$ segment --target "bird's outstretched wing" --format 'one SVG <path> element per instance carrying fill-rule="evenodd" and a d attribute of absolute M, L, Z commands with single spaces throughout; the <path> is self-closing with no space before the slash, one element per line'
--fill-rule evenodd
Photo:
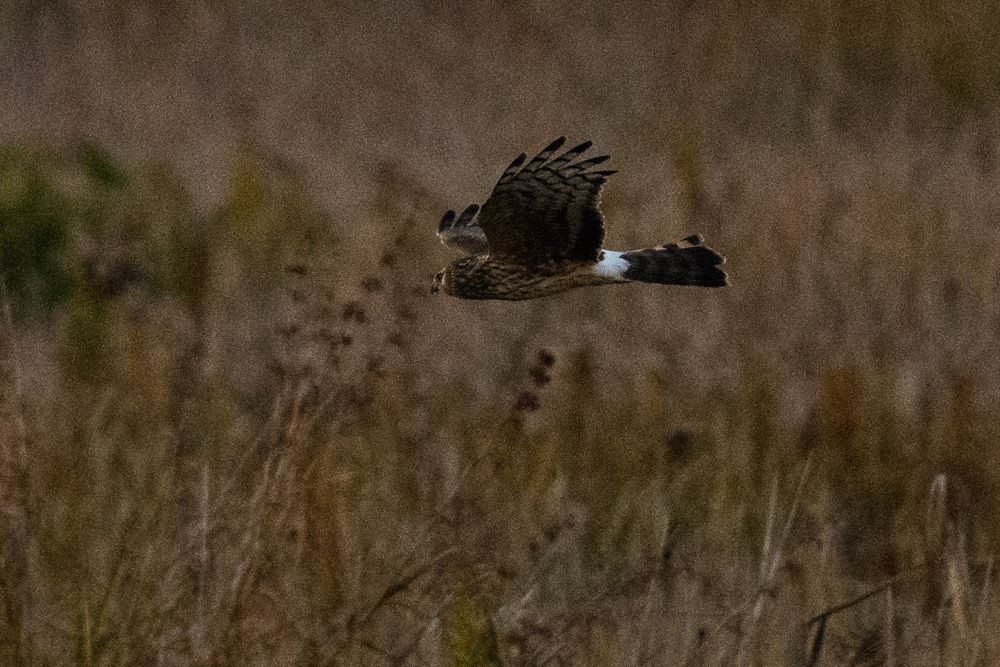
<path fill-rule="evenodd" d="M 447 211 L 440 222 L 437 234 L 441 240 L 446 246 L 464 253 L 474 255 L 484 255 L 488 253 L 489 247 L 483 230 L 474 220 L 476 214 L 479 210 L 479 206 L 474 204 L 467 207 L 457 218 L 454 210 Z"/>
<path fill-rule="evenodd" d="M 513 161 L 503 174 L 479 214 L 479 224 L 488 242 L 490 256 L 530 266 L 565 260 L 587 262 L 598 262 L 604 234 L 603 218 L 599 209 L 600 190 L 607 177 L 616 171 L 596 171 L 592 168 L 609 159 L 607 155 L 576 161 L 593 143 L 587 141 L 550 160 L 566 140 L 564 136 L 553 142 L 522 168 L 527 156 L 523 154 Z"/>

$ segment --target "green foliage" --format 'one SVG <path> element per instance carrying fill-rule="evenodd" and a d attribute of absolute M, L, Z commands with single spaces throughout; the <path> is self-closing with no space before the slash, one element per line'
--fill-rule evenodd
<path fill-rule="evenodd" d="M 248 270 L 246 278 L 272 288 L 286 265 L 306 258 L 322 238 L 333 231 L 329 218 L 308 196 L 300 174 L 283 162 L 272 159 L 248 142 L 241 142 L 237 148 L 226 201 L 216 220 L 225 238 L 242 257 Z"/>
<path fill-rule="evenodd" d="M 497 636 L 487 611 L 479 598 L 471 591 L 463 587 L 452 594 L 448 620 L 450 664 L 456 667 L 498 667 L 503 664 L 499 652 Z"/>
<path fill-rule="evenodd" d="M 94 141 L 83 141 L 79 148 L 79 159 L 85 175 L 92 185 L 112 189 L 121 189 L 127 186 L 128 180 L 124 168 L 102 147 Z"/>
<path fill-rule="evenodd" d="M 107 307 L 99 299 L 85 295 L 78 295 L 69 303 L 66 314 L 67 322 L 63 340 L 62 355 L 62 364 L 65 374 L 76 380 L 99 380 L 104 376 L 103 372 L 106 361 L 108 326 L 106 321 Z"/>
<path fill-rule="evenodd" d="M 73 209 L 71 201 L 56 185 L 51 161 L 41 154 L 17 145 L 9 145 L 0 149 L 0 273 L 19 312 L 34 312 L 50 308 L 64 300 L 70 292 L 72 284 L 66 255 L 72 224 Z"/>

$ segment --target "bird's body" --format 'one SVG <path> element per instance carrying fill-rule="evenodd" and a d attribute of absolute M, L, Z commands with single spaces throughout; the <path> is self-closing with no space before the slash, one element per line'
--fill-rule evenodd
<path fill-rule="evenodd" d="M 702 244 L 701 236 L 693 235 L 678 243 L 642 250 L 619 252 L 603 249 L 603 217 L 599 209 L 599 190 L 612 171 L 596 171 L 591 168 L 605 161 L 608 156 L 573 162 L 592 145 L 588 141 L 553 159 L 549 160 L 565 141 L 564 137 L 552 143 L 522 169 L 527 156 L 522 154 L 508 167 L 480 212 L 478 205 L 469 206 L 459 217 L 449 210 L 440 222 L 438 234 L 445 244 L 466 253 L 436 275 L 433 291 L 443 290 L 447 294 L 466 299 L 521 300 L 548 296 L 579 287 L 637 281 L 676 285 L 725 286 L 726 274 L 718 267 L 725 259 Z"/>
<path fill-rule="evenodd" d="M 602 275 L 595 270 L 595 264 L 583 264 L 579 262 L 562 261 L 528 267 L 504 261 L 496 261 L 487 256 L 465 256 L 452 263 L 445 277 L 444 292 L 457 297 L 471 299 L 521 300 L 552 295 L 578 287 L 629 281 L 608 274 Z"/>

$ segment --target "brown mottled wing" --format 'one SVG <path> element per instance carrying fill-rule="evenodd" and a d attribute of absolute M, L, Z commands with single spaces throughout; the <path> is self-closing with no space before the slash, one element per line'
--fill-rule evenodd
<path fill-rule="evenodd" d="M 507 168 L 480 212 L 478 221 L 488 241 L 490 256 L 531 266 L 562 260 L 598 262 L 604 234 L 603 218 L 599 209 L 600 188 L 613 171 L 592 171 L 593 167 L 604 162 L 608 155 L 575 162 L 592 144 L 588 141 L 550 160 L 566 140 L 563 136 L 551 144 L 521 169 L 527 155 L 522 154 Z"/>

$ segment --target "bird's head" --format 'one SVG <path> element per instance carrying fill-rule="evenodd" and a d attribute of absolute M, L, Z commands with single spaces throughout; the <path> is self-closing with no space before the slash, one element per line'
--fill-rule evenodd
<path fill-rule="evenodd" d="M 443 290 L 446 294 L 450 294 L 450 282 L 448 279 L 448 268 L 446 267 L 437 273 L 434 277 L 431 289 L 431 294 L 435 294 Z"/>

